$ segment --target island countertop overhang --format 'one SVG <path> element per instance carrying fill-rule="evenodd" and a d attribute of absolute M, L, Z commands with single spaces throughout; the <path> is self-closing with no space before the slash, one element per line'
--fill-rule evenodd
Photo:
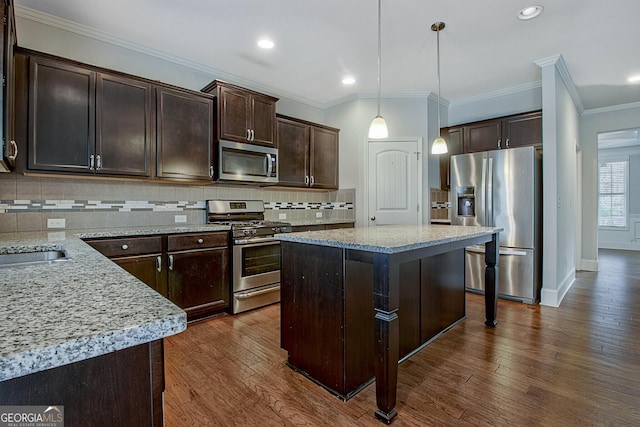
<path fill-rule="evenodd" d="M 275 238 L 281 241 L 335 247 L 387 254 L 401 253 L 416 249 L 420 249 L 476 238 L 487 238 L 503 230 L 502 228 L 492 227 L 458 226 L 444 225 L 428 225 L 390 225 L 371 227 L 360 227 L 345 229 L 276 234 Z"/>

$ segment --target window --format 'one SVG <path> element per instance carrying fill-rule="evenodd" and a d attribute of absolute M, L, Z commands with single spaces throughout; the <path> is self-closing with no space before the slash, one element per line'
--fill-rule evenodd
<path fill-rule="evenodd" d="M 602 228 L 627 228 L 628 175 L 628 158 L 622 159 L 604 159 L 600 161 L 599 170 L 599 196 L 598 225 Z"/>

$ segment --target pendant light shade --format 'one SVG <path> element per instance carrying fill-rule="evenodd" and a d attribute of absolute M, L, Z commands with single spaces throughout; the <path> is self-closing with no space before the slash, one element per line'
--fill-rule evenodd
<path fill-rule="evenodd" d="M 438 95 L 438 106 L 437 104 L 438 112 L 438 137 L 433 141 L 431 151 L 432 154 L 444 154 L 448 152 L 447 142 L 441 137 L 440 127 L 441 129 L 440 110 L 440 41 L 439 34 L 445 27 L 445 22 L 436 22 L 431 26 L 431 30 L 436 32 L 437 36 L 437 73 Z"/>
<path fill-rule="evenodd" d="M 368 137 L 374 139 L 388 138 L 388 130 L 386 122 L 380 113 L 381 82 L 381 0 L 378 0 L 378 53 L 377 62 L 378 66 L 377 75 L 377 115 L 371 123 L 369 130 Z"/>

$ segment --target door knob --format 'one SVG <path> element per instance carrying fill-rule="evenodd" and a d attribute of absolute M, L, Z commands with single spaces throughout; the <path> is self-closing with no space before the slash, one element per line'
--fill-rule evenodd
<path fill-rule="evenodd" d="M 370 218 L 371 221 L 375 221 L 376 217 L 374 216 Z"/>

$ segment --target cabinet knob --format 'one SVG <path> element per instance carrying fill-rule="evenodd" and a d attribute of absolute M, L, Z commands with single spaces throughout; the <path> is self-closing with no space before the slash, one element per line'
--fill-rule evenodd
<path fill-rule="evenodd" d="M 199 238 L 197 241 L 197 243 L 201 244 L 205 241 L 201 238 Z"/>
<path fill-rule="evenodd" d="M 120 247 L 124 250 L 127 250 L 129 248 L 127 244 L 124 244 Z"/>

